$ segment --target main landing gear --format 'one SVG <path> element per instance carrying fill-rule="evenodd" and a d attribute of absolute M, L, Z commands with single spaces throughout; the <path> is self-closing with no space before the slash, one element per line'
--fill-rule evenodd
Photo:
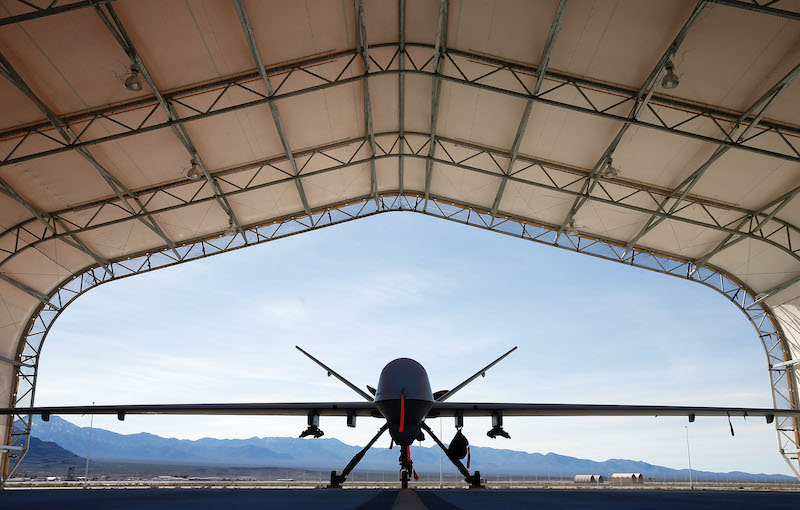
<path fill-rule="evenodd" d="M 346 480 L 347 475 L 351 472 L 362 459 L 367 452 L 380 437 L 388 428 L 388 423 L 383 425 L 369 443 L 360 451 L 354 456 L 344 469 L 341 474 L 338 474 L 336 470 L 331 471 L 330 483 L 327 488 L 342 488 L 342 485 Z"/>

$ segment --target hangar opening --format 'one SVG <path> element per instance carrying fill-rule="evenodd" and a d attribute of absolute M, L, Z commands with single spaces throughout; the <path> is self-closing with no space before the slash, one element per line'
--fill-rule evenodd
<path fill-rule="evenodd" d="M 391 210 L 430 215 L 695 281 L 717 290 L 747 314 L 764 346 L 775 407 L 795 408 L 800 258 L 797 253 L 800 138 L 800 6 L 789 0 L 764 5 L 736 0 L 669 2 L 553 2 L 509 4 L 448 0 L 289 4 L 278 14 L 262 2 L 104 2 L 3 2 L 0 20 L 0 207 L 3 222 L 0 242 L 0 380 L 26 429 L 15 431 L 4 417 L 3 474 L 26 447 L 40 350 L 51 325 L 72 299 L 103 282 Z M 781 453 L 797 473 L 798 427 L 794 419 L 775 419 Z"/>
<path fill-rule="evenodd" d="M 229 402 L 327 402 L 358 397 L 294 348 L 298 345 L 362 389 L 376 387 L 381 368 L 393 358 L 409 357 L 424 365 L 434 390 L 447 389 L 515 345 L 520 348 L 465 389 L 455 401 L 481 401 L 703 405 L 771 407 L 766 374 L 759 362 L 764 349 L 752 339 L 752 327 L 740 311 L 705 286 L 570 253 L 417 214 L 383 214 L 298 236 L 97 286 L 71 304 L 50 330 L 39 361 L 36 406 Z M 691 430 L 693 467 L 710 471 L 731 469 L 786 474 L 791 471 L 776 451 L 774 429 L 759 416 L 731 417 L 736 437 L 731 436 L 726 418 L 699 417 L 690 425 L 685 417 L 505 417 L 511 440 L 487 438 L 491 419 L 465 416 L 463 431 L 472 446 L 472 466 L 493 481 L 501 466 L 488 467 L 489 457 L 479 447 L 557 454 L 598 461 L 613 458 L 632 459 L 675 468 L 686 468 L 684 424 Z M 114 415 L 56 415 L 88 431 L 90 426 L 123 434 L 147 433 L 190 440 L 216 436 L 242 440 L 254 437 L 296 437 L 306 429 L 306 417 L 126 415 L 123 422 Z M 362 447 L 380 420 L 359 416 L 357 428 L 347 428 L 345 417 L 321 416 L 322 444 L 308 439 L 302 447 L 315 451 L 333 439 Z M 455 431 L 452 417 L 430 421 L 437 435 L 448 441 Z M 32 436 L 57 441 L 46 433 L 61 420 L 44 423 L 36 416 Z M 423 480 L 420 464 L 434 446 L 429 438 L 411 452 Z M 93 463 L 109 454 L 92 445 Z M 388 453 L 389 439 L 384 437 L 373 446 Z M 81 444 L 72 443 L 74 453 L 86 453 L 86 436 Z M 31 456 L 15 474 L 30 473 Z M 643 471 L 618 467 L 595 473 Z M 549 468 L 555 478 L 573 474 Z M 444 458 L 445 474 L 457 475 Z M 336 465 L 324 464 L 323 476 Z M 235 451 L 225 461 L 236 463 Z M 544 466 L 538 477 L 548 479 Z"/>

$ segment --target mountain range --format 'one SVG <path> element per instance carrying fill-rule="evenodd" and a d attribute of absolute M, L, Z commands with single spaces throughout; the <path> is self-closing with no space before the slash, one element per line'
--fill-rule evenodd
<path fill-rule="evenodd" d="M 323 470 L 340 469 L 362 448 L 345 444 L 336 439 L 302 439 L 287 437 L 270 437 L 242 439 L 227 439 L 205 438 L 197 440 L 166 438 L 147 433 L 125 435 L 94 427 L 92 433 L 91 458 L 98 461 L 199 466 L 239 466 L 319 469 Z M 599 462 L 550 453 L 544 454 L 471 446 L 472 469 L 478 469 L 487 475 L 519 475 L 567 477 L 580 473 L 609 475 L 615 472 L 641 472 L 647 477 L 665 480 L 688 480 L 688 469 L 677 470 L 634 460 L 614 459 Z M 78 426 L 53 415 L 47 423 L 36 417 L 33 426 L 33 436 L 44 442 L 52 442 L 77 456 L 86 456 L 90 428 Z M 359 470 L 396 471 L 399 450 L 373 447 L 359 464 Z M 718 473 L 693 470 L 694 480 L 729 479 L 743 481 L 766 481 L 784 482 L 795 481 L 793 477 L 777 474 L 753 474 L 741 472 Z M 434 445 L 430 447 L 412 447 L 412 457 L 418 472 L 438 472 L 440 459 L 439 449 Z M 47 443 L 33 443 L 30 454 L 34 454 L 34 444 L 38 461 L 47 456 Z M 455 473 L 455 468 L 444 458 L 445 473 Z"/>

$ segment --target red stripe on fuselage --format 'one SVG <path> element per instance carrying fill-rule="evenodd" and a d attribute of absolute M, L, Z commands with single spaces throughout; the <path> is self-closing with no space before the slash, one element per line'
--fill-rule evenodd
<path fill-rule="evenodd" d="M 400 418 L 399 428 L 399 432 L 403 432 L 404 428 L 405 414 L 405 396 L 404 393 L 401 397 Z"/>

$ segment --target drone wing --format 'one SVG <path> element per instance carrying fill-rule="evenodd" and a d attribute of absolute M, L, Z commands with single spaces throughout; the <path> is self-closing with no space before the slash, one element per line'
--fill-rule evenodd
<path fill-rule="evenodd" d="M 766 417 L 769 423 L 777 416 L 800 417 L 800 409 L 747 408 L 737 407 L 673 406 L 634 405 L 582 404 L 511 403 L 435 402 L 427 417 L 450 416 L 495 416 L 499 414 L 506 416 L 685 416 L 692 419 L 696 416 L 755 416 Z"/>
<path fill-rule="evenodd" d="M 372 402 L 320 402 L 316 403 L 215 403 L 193 404 L 112 405 L 36 407 L 28 408 L 0 408 L 0 415 L 16 415 L 21 414 L 42 415 L 45 419 L 51 415 L 116 414 L 122 420 L 125 415 L 144 414 L 202 415 L 266 415 L 305 416 L 311 414 L 322 416 L 347 416 L 353 413 L 357 416 L 371 416 L 378 410 Z"/>

